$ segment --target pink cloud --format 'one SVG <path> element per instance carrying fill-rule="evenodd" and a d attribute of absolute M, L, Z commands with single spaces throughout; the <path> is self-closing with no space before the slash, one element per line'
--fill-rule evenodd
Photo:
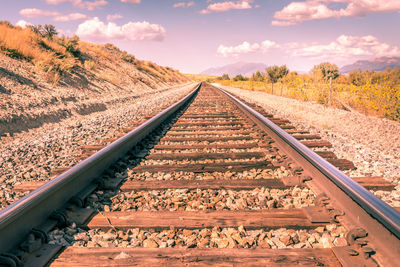
<path fill-rule="evenodd" d="M 141 0 L 121 0 L 121 2 L 128 3 L 132 3 L 137 4 L 141 3 Z"/>
<path fill-rule="evenodd" d="M 69 21 L 82 20 L 88 19 L 88 16 L 84 15 L 86 14 L 78 13 L 70 13 L 70 14 L 54 16 L 53 19 L 55 21 L 65 22 Z"/>
<path fill-rule="evenodd" d="M 50 4 L 56 5 L 62 3 L 70 2 L 73 6 L 84 9 L 93 10 L 100 7 L 108 4 L 109 3 L 105 0 L 84 1 L 81 0 L 46 0 L 47 3 Z"/>
<path fill-rule="evenodd" d="M 194 1 L 189 1 L 191 2 L 180 2 L 173 4 L 174 9 L 175 8 L 179 8 L 179 7 L 183 8 L 187 8 L 195 5 Z"/>
<path fill-rule="evenodd" d="M 173 7 L 176 8 L 181 7 L 185 7 L 186 5 L 186 3 L 184 2 L 181 2 L 173 4 Z"/>
<path fill-rule="evenodd" d="M 165 38 L 166 32 L 164 28 L 160 25 L 156 24 L 151 24 L 145 21 L 141 22 L 130 22 L 126 24 L 120 26 L 112 22 L 105 23 L 101 21 L 96 17 L 80 24 L 76 30 L 76 34 L 82 38 L 87 39 L 93 41 L 112 41 L 116 39 L 122 40 L 135 41 L 161 41 Z"/>
<path fill-rule="evenodd" d="M 205 9 L 200 11 L 200 14 L 208 14 L 212 12 L 224 12 L 235 9 L 237 10 L 240 9 L 250 9 L 253 7 L 249 4 L 254 1 L 250 0 L 241 0 L 243 1 L 232 2 L 234 1 L 229 1 L 211 4 Z"/>
<path fill-rule="evenodd" d="M 68 21 L 83 20 L 88 19 L 88 16 L 84 14 L 80 13 L 75 13 L 63 14 L 56 11 L 52 11 L 36 9 L 37 8 L 32 8 L 30 9 L 23 9 L 19 12 L 22 16 L 30 18 L 45 17 L 51 17 L 53 21 L 67 22 Z"/>
<path fill-rule="evenodd" d="M 273 20 L 271 23 L 272 26 L 289 26 L 296 25 L 297 23 L 293 21 L 287 21 L 277 20 Z"/>
<path fill-rule="evenodd" d="M 309 0 L 302 2 L 292 2 L 281 10 L 276 12 L 274 15 L 275 20 L 271 21 L 271 25 L 278 26 L 284 26 L 295 25 L 299 22 L 310 20 L 317 20 L 330 18 L 349 17 L 355 17 L 364 16 L 370 13 L 376 13 L 400 11 L 400 1 L 396 0 L 373 0 L 375 1 L 367 0 Z M 332 2 L 340 2 L 347 3 L 347 7 L 340 9 L 332 9 L 327 5 Z"/>

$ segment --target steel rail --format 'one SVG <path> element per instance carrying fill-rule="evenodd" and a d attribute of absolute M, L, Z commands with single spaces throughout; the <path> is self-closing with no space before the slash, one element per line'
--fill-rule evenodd
<path fill-rule="evenodd" d="M 0 252 L 8 252 L 17 247 L 27 236 L 32 229 L 44 223 L 49 217 L 52 212 L 62 207 L 75 195 L 94 181 L 101 176 L 103 172 L 135 146 L 140 141 L 174 113 L 190 101 L 194 97 L 202 84 L 198 84 L 189 94 L 179 101 L 172 105 L 130 132 L 63 173 L 0 212 Z"/>
<path fill-rule="evenodd" d="M 235 102 L 269 129 L 303 158 L 307 161 L 325 177 L 333 183 L 364 210 L 368 214 L 373 217 L 369 222 L 361 221 L 356 213 L 352 214 L 352 210 L 346 210 L 346 216 L 352 217 L 356 225 L 361 223 L 366 229 L 370 233 L 374 232 L 378 235 L 380 229 L 379 224 L 383 225 L 390 233 L 385 234 L 381 231 L 380 236 L 374 236 L 374 239 L 381 239 L 378 243 L 388 248 L 392 253 L 391 257 L 400 256 L 400 213 L 381 200 L 320 156 L 297 140 L 271 121 L 223 89 L 218 88 Z M 345 203 L 345 200 L 336 199 L 334 195 L 331 199 L 335 199 L 335 201 Z M 392 240 L 385 240 L 385 236 L 391 239 Z M 395 243 L 389 244 L 393 239 Z M 346 208 L 346 203 L 341 207 Z M 400 257 L 396 257 L 398 261 Z"/>

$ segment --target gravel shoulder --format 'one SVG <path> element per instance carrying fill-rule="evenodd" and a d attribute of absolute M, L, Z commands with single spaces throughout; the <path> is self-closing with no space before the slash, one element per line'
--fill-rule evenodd
<path fill-rule="evenodd" d="M 41 127 L 15 134 L 11 137 L 1 138 L 0 157 L 0 209 L 12 203 L 25 194 L 12 192 L 13 186 L 27 180 L 48 180 L 52 169 L 71 167 L 77 163 L 76 157 L 81 154 L 80 146 L 87 144 L 98 144 L 98 140 L 118 134 L 120 128 L 129 127 L 129 122 L 141 120 L 148 116 L 153 115 L 175 102 L 192 90 L 195 84 L 186 85 L 173 87 L 154 94 L 146 94 L 128 103 L 115 105 L 112 109 L 83 116 L 75 116 L 56 123 L 46 123 Z"/>
<path fill-rule="evenodd" d="M 294 126 L 300 129 L 305 129 L 314 134 L 318 134 L 324 139 L 331 142 L 334 145 L 332 151 L 340 158 L 344 158 L 353 161 L 358 170 L 348 172 L 347 174 L 354 177 L 359 176 L 381 176 L 396 185 L 396 190 L 390 192 L 376 191 L 373 193 L 392 206 L 400 206 L 400 123 L 386 119 L 368 116 L 359 113 L 347 111 L 330 107 L 326 107 L 316 103 L 307 102 L 271 95 L 264 92 L 246 90 L 214 84 L 215 85 L 241 97 L 247 101 L 258 104 L 263 107 L 266 111 L 276 114 L 275 116 L 290 120 Z"/>

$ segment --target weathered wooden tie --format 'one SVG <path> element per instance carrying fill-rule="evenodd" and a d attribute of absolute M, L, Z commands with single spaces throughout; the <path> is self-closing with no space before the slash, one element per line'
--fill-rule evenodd
<path fill-rule="evenodd" d="M 159 230 L 164 229 L 168 229 L 172 226 L 178 228 L 191 229 L 221 227 L 236 227 L 243 226 L 247 229 L 274 229 L 279 228 L 302 229 L 310 229 L 332 223 L 328 214 L 323 214 L 326 218 L 324 222 L 313 222 L 302 209 L 290 209 L 286 210 L 278 209 L 270 209 L 272 210 L 240 211 L 156 211 L 104 212 L 93 217 L 87 227 L 94 229 L 108 229 L 112 228 L 121 229 L 139 228 L 146 229 L 154 229 Z"/>
<path fill-rule="evenodd" d="M 221 249 L 209 248 L 197 249 L 175 248 L 106 248 L 100 247 L 91 248 L 69 247 L 50 265 L 55 267 L 96 266 L 100 267 L 103 266 L 321 266 L 334 267 L 341 266 L 331 249 L 327 248 L 301 249 L 266 249 L 258 248 L 254 249 L 228 248 Z"/>

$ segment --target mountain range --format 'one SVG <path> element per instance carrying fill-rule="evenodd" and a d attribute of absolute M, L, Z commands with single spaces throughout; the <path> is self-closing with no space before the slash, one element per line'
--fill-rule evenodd
<path fill-rule="evenodd" d="M 359 60 L 351 64 L 343 66 L 339 70 L 340 73 L 345 74 L 357 70 L 366 71 L 364 70 L 377 71 L 382 71 L 388 68 L 400 68 L 400 57 L 380 57 L 367 60 Z M 201 74 L 220 76 L 223 74 L 227 74 L 231 77 L 240 74 L 244 76 L 249 77 L 257 71 L 265 72 L 267 65 L 263 63 L 236 62 L 238 63 L 229 64 L 224 66 L 214 68 L 210 68 L 200 73 Z M 302 71 L 296 71 L 299 73 L 306 73 L 308 72 Z"/>
<path fill-rule="evenodd" d="M 378 57 L 380 58 L 376 58 L 368 60 L 359 60 L 352 64 L 346 65 L 340 68 L 339 71 L 341 73 L 348 73 L 355 70 L 359 70 L 363 71 L 367 70 L 374 71 L 382 71 L 386 69 L 387 68 L 395 68 L 400 67 L 400 57 Z"/>

